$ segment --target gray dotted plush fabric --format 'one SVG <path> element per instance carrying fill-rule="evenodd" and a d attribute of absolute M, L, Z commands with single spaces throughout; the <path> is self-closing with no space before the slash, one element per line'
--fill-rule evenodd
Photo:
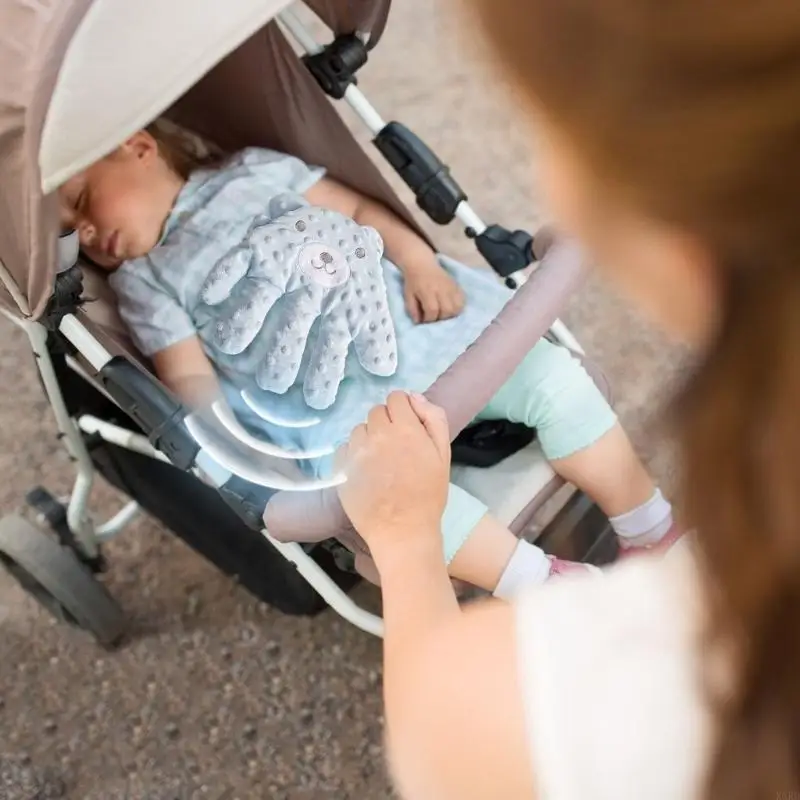
<path fill-rule="evenodd" d="M 267 215 L 256 217 L 243 241 L 220 259 L 205 279 L 199 298 L 213 317 L 212 345 L 231 358 L 243 354 L 264 327 L 269 315 L 271 323 L 263 361 L 256 370 L 256 382 L 262 389 L 282 395 L 297 381 L 312 326 L 319 319 L 318 333 L 314 339 L 303 381 L 304 398 L 309 406 L 322 411 L 333 404 L 345 372 L 345 364 L 351 343 L 358 361 L 369 374 L 387 377 L 397 370 L 397 343 L 382 270 L 383 242 L 376 231 L 334 211 L 292 203 L 289 195 L 275 197 Z"/>

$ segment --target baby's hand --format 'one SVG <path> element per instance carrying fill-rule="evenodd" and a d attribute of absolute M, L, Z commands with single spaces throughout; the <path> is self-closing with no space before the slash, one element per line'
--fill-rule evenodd
<path fill-rule="evenodd" d="M 463 309 L 465 300 L 463 292 L 457 282 L 436 262 L 432 262 L 407 268 L 403 271 L 406 309 L 415 323 L 427 323 L 449 319 L 458 315 Z"/>

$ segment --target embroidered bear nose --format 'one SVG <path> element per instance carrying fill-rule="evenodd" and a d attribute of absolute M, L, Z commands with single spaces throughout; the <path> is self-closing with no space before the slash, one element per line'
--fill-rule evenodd
<path fill-rule="evenodd" d="M 325 251 L 319 255 L 324 265 L 332 264 L 334 260 L 332 255 L 329 252 Z"/>

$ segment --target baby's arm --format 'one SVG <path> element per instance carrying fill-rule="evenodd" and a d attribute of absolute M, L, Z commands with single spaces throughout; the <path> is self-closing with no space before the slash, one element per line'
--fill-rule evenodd
<path fill-rule="evenodd" d="M 199 337 L 193 336 L 178 342 L 152 355 L 153 365 L 157 376 L 181 401 L 191 408 L 198 408 L 206 406 L 222 393 L 214 368 L 203 350 Z"/>
<path fill-rule="evenodd" d="M 405 283 L 406 307 L 415 322 L 431 322 L 456 316 L 463 309 L 464 297 L 459 286 L 439 264 L 436 255 L 427 242 L 404 221 L 383 205 L 331 179 L 323 178 L 314 184 L 305 194 L 306 199 L 313 205 L 333 210 L 350 217 L 360 224 L 375 228 L 384 240 L 385 256 L 403 272 Z"/>
<path fill-rule="evenodd" d="M 307 191 L 305 197 L 312 205 L 333 210 L 350 217 L 360 224 L 375 228 L 383 239 L 386 257 L 398 266 L 405 275 L 416 270 L 434 267 L 440 269 L 434 253 L 430 246 L 398 216 L 381 204 L 331 179 L 322 178 Z"/>

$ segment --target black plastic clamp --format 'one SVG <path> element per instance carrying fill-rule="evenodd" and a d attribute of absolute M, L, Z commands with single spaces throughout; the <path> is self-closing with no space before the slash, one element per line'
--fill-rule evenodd
<path fill-rule="evenodd" d="M 83 295 L 83 278 L 81 268 L 76 265 L 56 275 L 53 292 L 39 321 L 48 330 L 54 333 L 58 331 L 61 321 L 66 315 L 75 313 L 85 302 Z"/>
<path fill-rule="evenodd" d="M 390 122 L 375 136 L 374 143 L 389 163 L 414 193 L 419 207 L 435 222 L 442 225 L 450 223 L 454 219 L 458 205 L 468 198 L 450 173 L 449 167 L 418 137 L 405 126 L 397 122 Z"/>
<path fill-rule="evenodd" d="M 512 231 L 498 225 L 490 225 L 479 235 L 472 229 L 466 230 L 467 236 L 474 239 L 478 250 L 498 275 L 507 279 L 512 275 L 533 263 L 536 259 L 534 253 L 533 236 L 527 232 L 522 230 Z"/>
<path fill-rule="evenodd" d="M 178 399 L 153 377 L 123 356 L 116 356 L 100 370 L 98 376 L 105 390 L 137 424 L 156 448 L 166 455 L 175 466 L 183 470 L 188 470 L 193 466 L 200 447 L 183 423 L 187 411 Z"/>
<path fill-rule="evenodd" d="M 429 218 L 438 224 L 444 225 L 454 221 L 459 204 L 469 198 L 451 174 L 448 166 L 422 140 L 403 124 L 393 121 L 386 124 L 374 139 L 374 144 L 392 167 L 414 193 L 418 205 Z M 368 48 L 356 34 L 346 34 L 338 37 L 318 53 L 305 56 L 303 60 L 325 93 L 335 99 L 342 99 L 348 87 L 357 83 L 356 73 L 368 60 Z M 467 235 L 475 239 L 478 250 L 498 275 L 505 279 L 534 262 L 533 237 L 525 231 L 511 231 L 498 225 L 492 225 L 479 235 L 468 228 Z"/>
<path fill-rule="evenodd" d="M 326 94 L 335 99 L 342 99 L 348 87 L 357 83 L 356 72 L 368 61 L 368 48 L 356 34 L 345 34 L 339 36 L 317 53 L 304 56 L 303 61 Z"/>

